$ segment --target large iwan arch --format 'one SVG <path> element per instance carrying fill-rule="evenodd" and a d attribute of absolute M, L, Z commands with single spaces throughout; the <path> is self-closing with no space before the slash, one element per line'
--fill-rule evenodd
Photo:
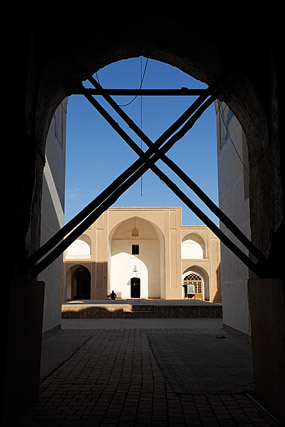
<path fill-rule="evenodd" d="M 140 298 L 160 298 L 162 293 L 162 289 L 164 278 L 163 272 L 164 268 L 164 241 L 162 233 L 152 222 L 136 216 L 125 220 L 118 224 L 111 232 L 109 241 L 110 249 L 110 268 L 109 289 L 114 290 L 121 299 L 130 298 L 135 294 L 132 291 L 132 285 L 135 278 L 139 279 L 140 289 Z"/>

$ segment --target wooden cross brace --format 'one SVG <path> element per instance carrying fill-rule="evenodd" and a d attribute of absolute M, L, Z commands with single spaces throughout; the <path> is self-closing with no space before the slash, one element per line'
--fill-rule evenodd
<path fill-rule="evenodd" d="M 153 143 L 150 139 L 130 118 L 91 75 L 87 79 L 93 84 L 98 94 L 102 95 L 108 103 L 149 148 L 145 153 L 140 148 L 93 96 L 93 92 L 82 85 L 78 93 L 82 93 L 113 128 L 139 156 L 138 160 L 129 167 L 98 196 L 27 260 L 31 277 L 35 277 L 52 262 L 91 225 L 107 209 L 135 182 L 149 169 L 153 171 L 216 235 L 243 263 L 259 277 L 266 275 L 266 258 L 226 215 L 209 198 L 165 153 L 190 130 L 196 121 L 208 107 L 218 97 L 218 89 L 221 79 L 202 91 L 200 95 L 188 109 Z M 171 179 L 154 164 L 160 159 L 186 183 L 219 218 L 226 226 L 250 252 L 257 259 L 258 263 L 253 262 L 228 236 L 191 201 Z"/>

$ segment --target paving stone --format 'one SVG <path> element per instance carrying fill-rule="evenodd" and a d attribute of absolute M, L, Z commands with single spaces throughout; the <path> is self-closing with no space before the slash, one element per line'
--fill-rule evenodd
<path fill-rule="evenodd" d="M 88 329 L 63 329 L 53 336 L 52 344 L 66 336 L 75 349 L 72 356 L 67 350 L 68 358 L 65 362 L 61 361 L 57 369 L 53 368 L 41 384 L 41 393 L 39 401 L 22 417 L 15 421 L 11 422 L 11 426 L 67 425 L 106 426 L 176 426 L 223 426 L 238 425 L 274 426 L 274 421 L 256 405 L 242 390 L 238 393 L 219 394 L 213 390 L 212 386 L 207 387 L 207 377 L 204 372 L 206 356 L 197 361 L 197 369 L 199 361 L 201 373 L 195 376 L 189 369 L 191 357 L 177 359 L 177 354 L 191 354 L 196 345 L 200 355 L 208 340 L 208 353 L 220 351 L 220 339 L 218 344 L 213 336 L 223 333 L 226 337 L 222 345 L 227 351 L 219 352 L 219 363 L 224 363 L 229 367 L 230 350 L 227 346 L 231 347 L 234 341 L 234 352 L 238 358 L 239 351 L 248 357 L 247 364 L 251 363 L 250 352 L 245 353 L 245 343 L 237 337 L 233 339 L 223 330 L 220 319 L 137 319 L 137 325 L 132 318 L 128 329 L 125 319 L 123 329 L 110 320 L 98 323 L 98 328 L 87 320 Z M 163 345 L 159 350 L 167 362 L 168 371 L 167 376 L 156 351 L 149 345 L 153 338 L 163 337 Z M 228 376 L 221 377 L 218 369 L 211 379 L 227 388 L 231 380 Z M 240 371 L 237 387 L 243 387 L 250 382 L 247 369 Z M 189 392 L 194 385 L 190 381 L 203 382 L 204 392 L 200 394 Z M 177 393 L 177 379 L 183 379 L 184 393 Z M 189 388 L 185 388 L 187 381 L 191 383 Z M 55 345 L 54 350 L 59 349 L 61 345 Z M 237 381 L 237 376 L 231 376 Z M 185 360 L 188 364 L 185 369 Z M 53 351 L 50 346 L 49 353 Z"/>

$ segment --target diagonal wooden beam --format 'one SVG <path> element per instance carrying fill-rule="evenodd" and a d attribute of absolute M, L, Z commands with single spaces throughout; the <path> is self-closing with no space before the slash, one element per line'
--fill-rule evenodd
<path fill-rule="evenodd" d="M 155 172 L 176 195 L 207 225 L 228 248 L 234 252 L 236 256 L 256 274 L 259 276 L 260 272 L 259 266 L 256 264 L 233 243 L 197 206 L 161 171 L 153 165 L 158 159 L 158 155 L 156 154 L 149 160 L 148 164 L 144 163 L 132 176 L 127 179 L 124 183 L 105 199 L 103 203 L 96 209 L 76 228 L 52 251 L 41 261 L 32 268 L 32 277 L 35 277 L 49 265 L 89 227 L 96 221 L 102 213 L 106 210 L 133 184 L 148 170 L 150 166 L 154 166 L 155 168 Z"/>
<path fill-rule="evenodd" d="M 220 239 L 227 246 L 257 275 L 261 275 L 260 265 L 256 264 L 233 243 L 196 205 L 154 164 L 160 158 L 166 159 L 166 164 L 171 164 L 172 160 L 163 157 L 168 150 L 190 129 L 202 113 L 215 98 L 214 95 L 201 105 L 208 96 L 207 89 L 180 118 L 153 144 L 151 140 L 142 132 L 139 136 L 145 141 L 150 148 L 144 153 L 120 127 L 106 111 L 95 100 L 89 91 L 83 87 L 83 91 L 86 97 L 95 107 L 124 139 L 137 153 L 140 157 L 128 170 L 123 173 L 125 181 L 120 176 L 105 190 L 86 207 L 83 209 L 85 218 L 79 226 L 75 229 L 62 241 L 55 247 L 55 241 L 59 242 L 66 235 L 67 229 L 66 227 L 64 236 L 62 229 L 53 240 L 52 245 L 41 248 L 29 260 L 32 267 L 32 277 L 34 277 L 47 267 L 56 258 L 74 241 L 109 207 L 117 200 L 119 196 L 137 180 L 147 169 L 151 168 L 172 190 Z M 134 123 L 130 123 L 129 118 L 111 98 L 111 104 L 118 113 L 129 125 L 136 132 L 138 128 Z M 195 112 L 186 122 L 180 130 L 176 132 L 162 148 L 158 149 L 167 139 L 172 132 L 178 129 L 189 115 L 195 110 L 194 105 L 196 101 L 200 106 Z M 36 261 L 43 258 L 38 264 L 34 265 Z M 110 95 L 104 94 L 105 100 Z M 180 175 L 185 172 L 179 171 Z M 51 252 L 45 256 L 51 249 Z"/>

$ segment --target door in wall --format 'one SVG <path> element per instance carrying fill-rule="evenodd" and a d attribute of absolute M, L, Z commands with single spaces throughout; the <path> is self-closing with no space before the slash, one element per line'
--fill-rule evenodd
<path fill-rule="evenodd" d="M 184 298 L 189 298 L 189 295 L 191 295 L 191 299 L 194 295 L 194 299 L 203 299 L 202 284 L 202 278 L 198 275 L 194 273 L 192 273 L 184 277 L 183 283 L 184 291 Z M 189 289 L 191 289 L 191 293 L 190 291 L 188 292 Z"/>
<path fill-rule="evenodd" d="M 140 278 L 132 278 L 131 281 L 131 298 L 140 298 Z"/>

